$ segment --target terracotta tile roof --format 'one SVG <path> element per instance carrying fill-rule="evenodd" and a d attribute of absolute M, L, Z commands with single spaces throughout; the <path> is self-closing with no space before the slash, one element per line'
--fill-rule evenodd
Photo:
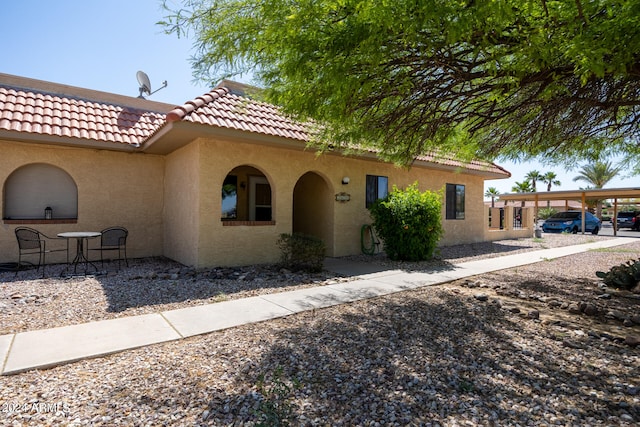
<path fill-rule="evenodd" d="M 245 97 L 224 86 L 224 81 L 223 84 L 210 92 L 205 94 L 174 109 L 167 114 L 167 122 L 185 121 L 220 127 L 281 137 L 308 142 L 310 137 L 310 131 L 309 126 L 295 121 L 283 115 L 276 106 Z M 448 157 L 430 153 L 419 157 L 417 160 L 446 167 L 458 168 L 501 175 L 507 177 L 512 176 L 509 172 L 493 163 L 477 160 L 465 162 Z M 372 151 L 368 150 L 372 154 L 376 154 Z"/>
<path fill-rule="evenodd" d="M 257 101 L 234 93 L 227 87 L 219 87 L 205 94 L 174 109 L 167 114 L 167 122 L 186 121 L 225 128 L 282 137 L 302 141 L 309 141 L 308 127 L 283 115 L 276 106 L 266 103 Z"/>
<path fill-rule="evenodd" d="M 138 146 L 164 123 L 165 114 L 128 106 L 43 91 L 0 84 L 0 130 L 31 133 L 48 136 L 69 138 Z"/>
<path fill-rule="evenodd" d="M 63 139 L 68 143 L 109 143 L 105 148 L 140 147 L 168 123 L 179 121 L 285 138 L 306 143 L 311 137 L 311 124 L 301 123 L 286 116 L 276 106 L 244 96 L 247 86 L 226 80 L 217 88 L 178 107 L 167 104 L 18 77 L 0 74 L 0 132 L 15 134 L 15 139 L 25 139 L 18 133 Z M 452 158 L 427 154 L 417 160 L 449 168 L 460 168 L 502 176 L 510 176 L 509 172 L 491 163 L 482 161 L 462 162 Z"/>
<path fill-rule="evenodd" d="M 432 152 L 418 157 L 417 160 L 457 168 L 464 168 L 469 170 L 496 173 L 509 178 L 512 174 L 505 169 L 491 162 L 479 160 L 463 161 L 454 159 L 454 158 L 443 156 Z"/>

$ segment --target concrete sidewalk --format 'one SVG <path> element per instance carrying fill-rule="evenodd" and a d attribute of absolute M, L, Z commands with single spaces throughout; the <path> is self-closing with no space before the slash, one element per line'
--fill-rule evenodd
<path fill-rule="evenodd" d="M 317 287 L 223 302 L 149 314 L 0 336 L 0 373 L 5 376 L 33 369 L 47 368 L 87 358 L 96 357 L 153 344 L 176 340 L 191 336 L 208 333 L 245 324 L 278 318 L 305 311 L 447 282 L 462 278 L 499 270 L 525 265 L 595 249 L 612 247 L 631 243 L 637 240 L 623 237 L 586 244 L 548 249 L 457 264 L 448 269 L 442 269 L 429 272 L 408 272 L 401 270 L 385 270 L 371 263 L 355 263 L 335 258 L 327 259 L 324 266 L 327 270 L 347 276 L 358 276 L 359 280 Z"/>

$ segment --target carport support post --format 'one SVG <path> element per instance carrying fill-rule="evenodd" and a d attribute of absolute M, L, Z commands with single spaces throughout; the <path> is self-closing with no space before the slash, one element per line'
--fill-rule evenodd
<path fill-rule="evenodd" d="M 586 196 L 584 190 L 581 195 L 582 208 L 581 221 L 581 229 L 582 233 L 580 234 L 584 235 L 585 234 L 586 216 L 585 211 L 586 213 Z"/>
<path fill-rule="evenodd" d="M 614 198 L 614 214 L 613 218 L 612 223 L 614 234 L 614 236 L 617 236 L 617 223 L 618 203 L 618 199 L 616 198 Z"/>
<path fill-rule="evenodd" d="M 540 231 L 538 221 L 539 197 L 536 191 L 535 196 L 534 219 L 534 235 L 537 239 L 542 237 L 541 229 Z"/>

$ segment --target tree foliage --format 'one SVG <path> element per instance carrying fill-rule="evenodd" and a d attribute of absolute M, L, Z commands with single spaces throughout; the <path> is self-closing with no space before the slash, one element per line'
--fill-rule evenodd
<path fill-rule="evenodd" d="M 573 178 L 573 181 L 582 181 L 588 183 L 594 188 L 599 189 L 603 188 L 606 184 L 619 174 L 622 168 L 614 166 L 610 161 L 603 162 L 599 161 L 592 164 L 583 165 L 578 172 L 578 175 Z"/>
<path fill-rule="evenodd" d="M 640 86 L 640 0 L 507 0 L 485 1 L 461 0 L 368 0 L 184 0 L 182 9 L 170 11 L 163 24 L 166 32 L 194 36 L 196 49 L 193 59 L 195 76 L 213 81 L 240 74 L 253 73 L 258 84 L 266 89 L 266 97 L 300 120 L 312 119 L 323 125 L 317 139 L 336 145 L 366 144 L 382 151 L 384 157 L 402 163 L 410 163 L 416 155 L 435 149 L 461 156 L 556 159 L 597 157 L 611 149 L 638 151 Z M 634 144 L 622 142 L 633 138 Z"/>
<path fill-rule="evenodd" d="M 485 191 L 484 196 L 491 199 L 491 208 L 495 207 L 495 199 L 499 197 L 500 196 L 500 192 L 494 187 L 490 187 Z"/>
<path fill-rule="evenodd" d="M 552 171 L 548 171 L 543 175 L 543 179 L 542 180 L 547 186 L 547 191 L 551 191 L 552 186 L 560 186 L 561 182 L 557 179 L 557 177 L 556 173 Z"/>
<path fill-rule="evenodd" d="M 528 172 L 524 179 L 528 180 L 530 182 L 531 186 L 533 192 L 537 191 L 537 181 L 541 181 L 545 178 L 544 177 L 540 172 L 536 170 L 531 170 L 533 171 Z"/>

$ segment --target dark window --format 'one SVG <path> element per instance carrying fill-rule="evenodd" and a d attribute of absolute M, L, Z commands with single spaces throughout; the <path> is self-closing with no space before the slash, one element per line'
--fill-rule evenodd
<path fill-rule="evenodd" d="M 465 219 L 465 185 L 450 184 L 446 184 L 446 197 L 445 201 L 446 205 L 446 219 Z"/>
<path fill-rule="evenodd" d="M 384 176 L 366 175 L 366 207 L 369 208 L 373 203 L 379 199 L 385 198 L 388 194 L 388 177 Z"/>

